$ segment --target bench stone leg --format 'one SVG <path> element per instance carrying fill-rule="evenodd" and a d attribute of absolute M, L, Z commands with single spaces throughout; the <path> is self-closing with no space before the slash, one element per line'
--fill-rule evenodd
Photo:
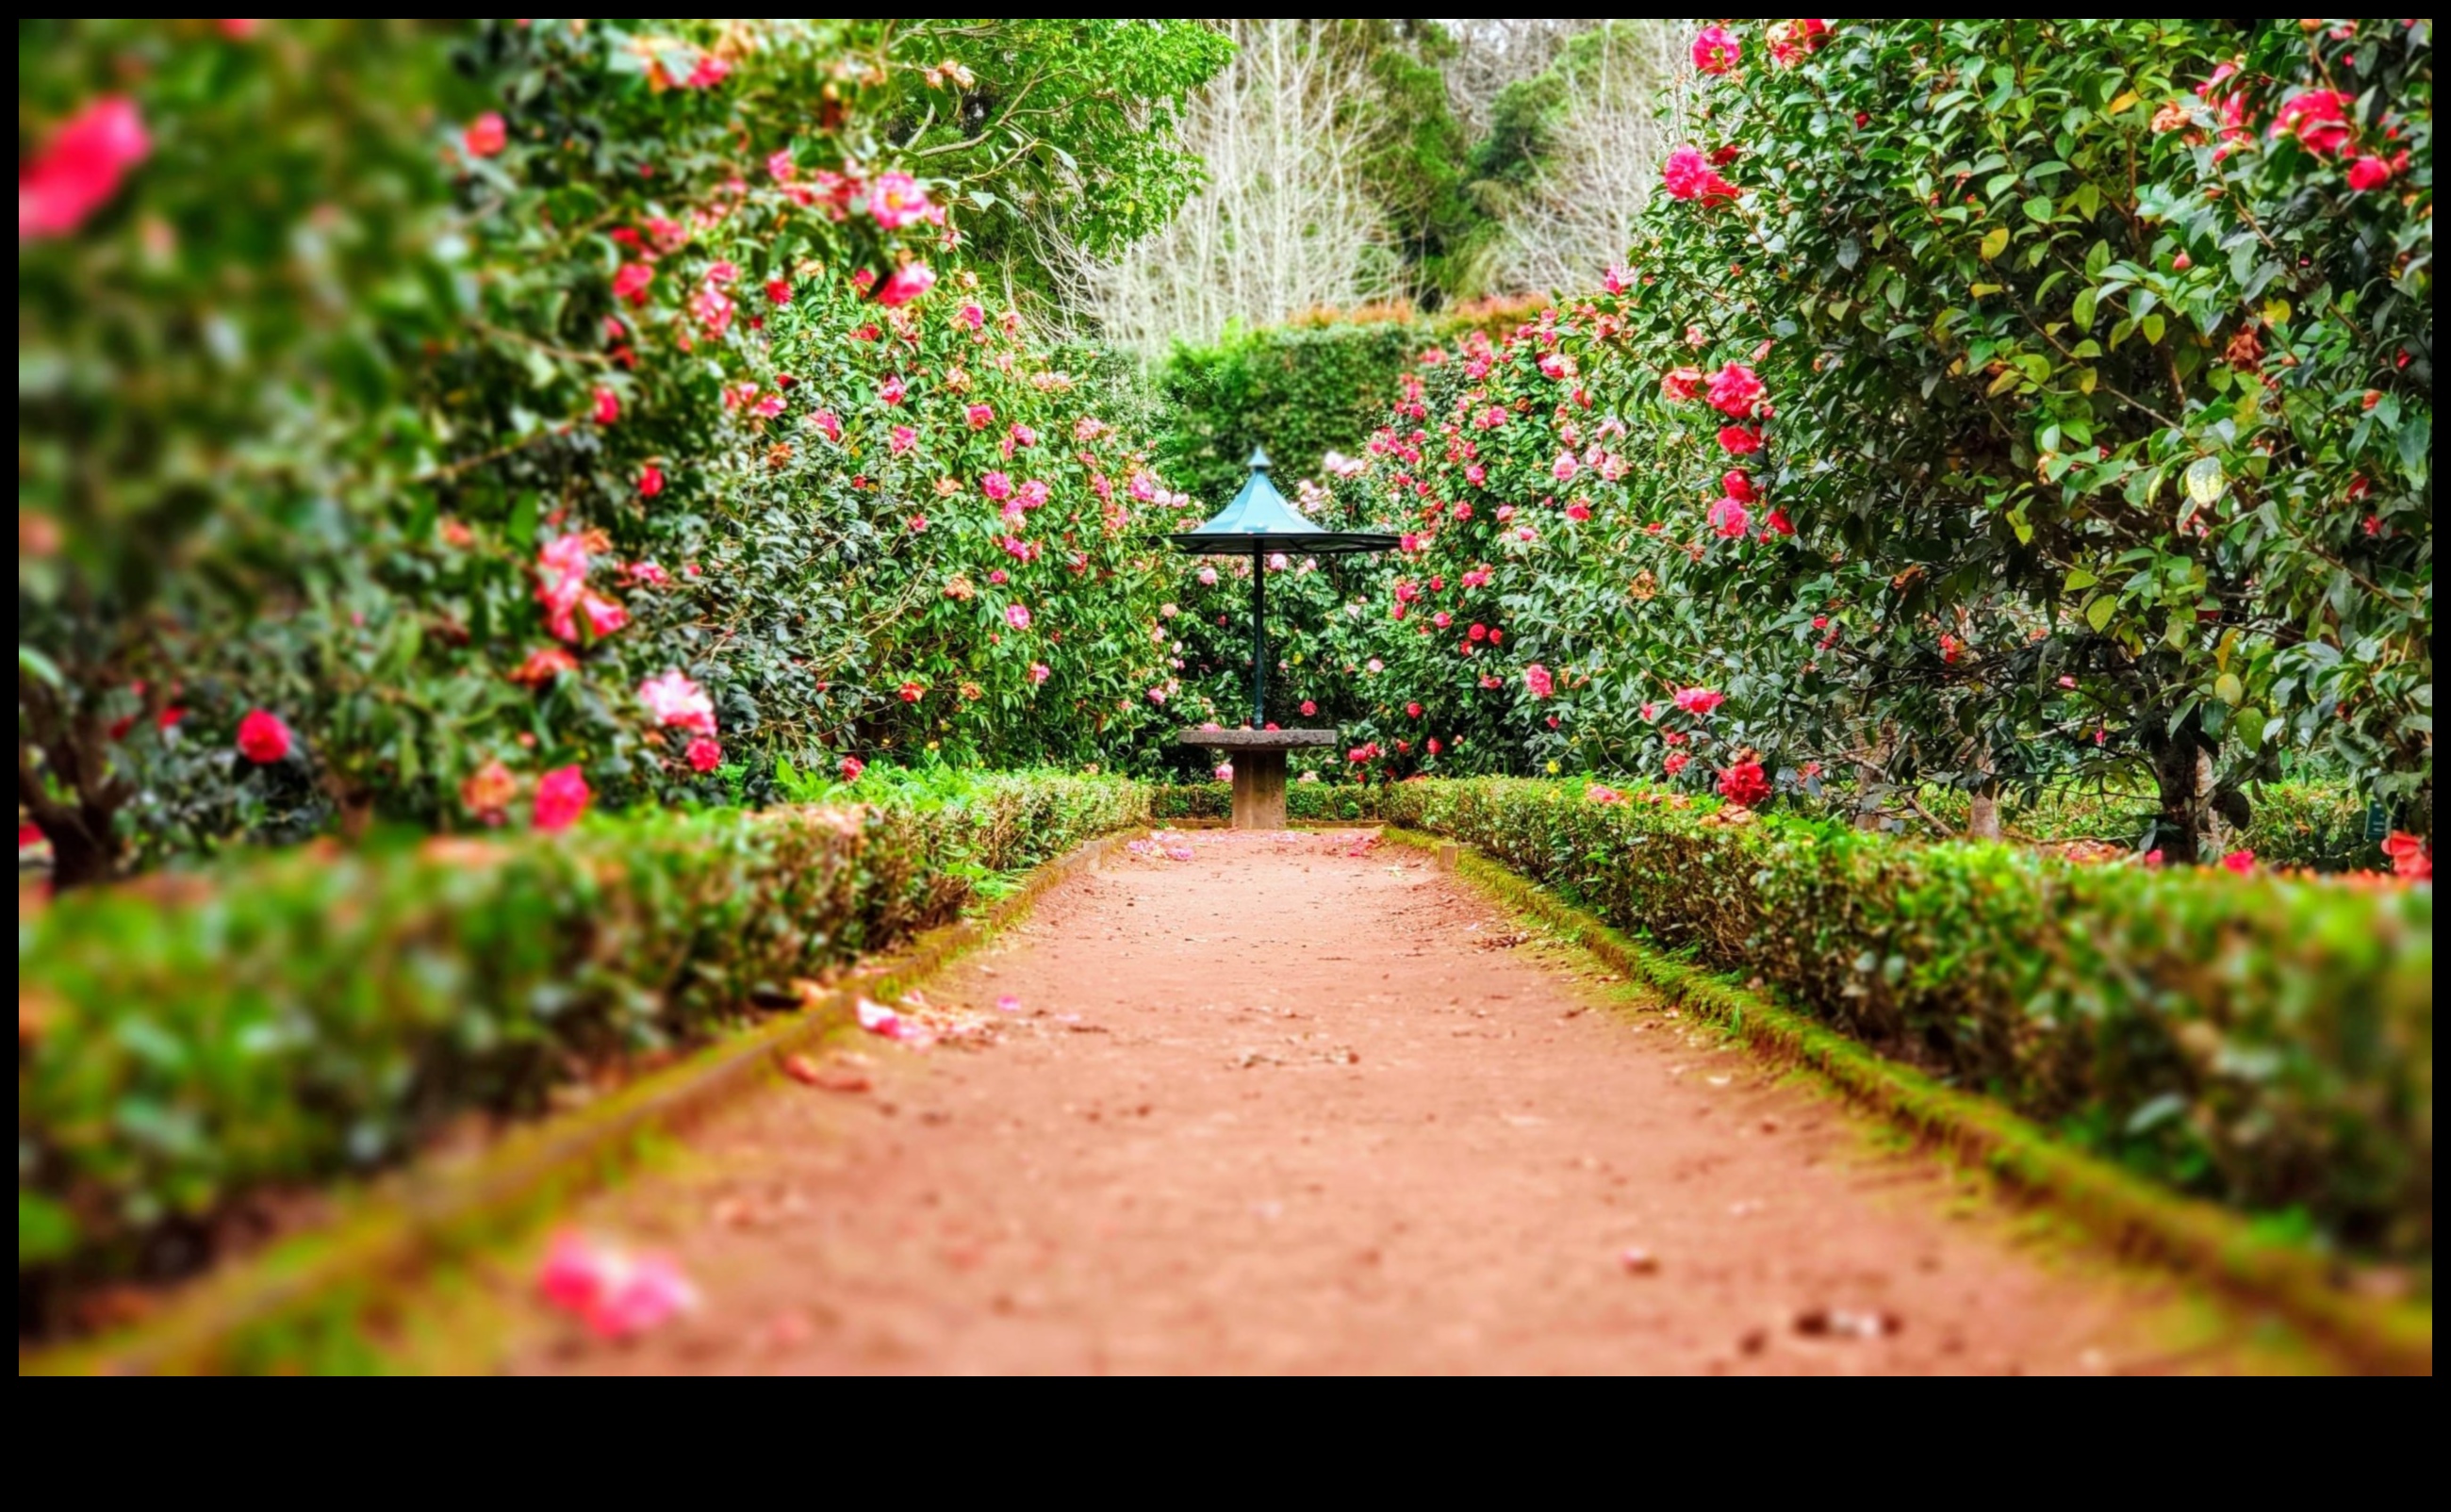
<path fill-rule="evenodd" d="M 1233 753 L 1232 827 L 1238 829 L 1281 830 L 1286 828 L 1286 802 L 1287 755 L 1284 751 L 1241 750 Z"/>

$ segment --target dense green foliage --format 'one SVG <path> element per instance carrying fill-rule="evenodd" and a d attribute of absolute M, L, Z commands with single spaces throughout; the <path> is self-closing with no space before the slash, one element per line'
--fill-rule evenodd
<path fill-rule="evenodd" d="M 243 835 L 280 839 L 390 816 L 433 825 L 493 823 L 546 772 L 576 768 L 611 802 L 705 788 L 639 690 L 668 673 L 695 678 L 720 706 L 677 735 L 749 741 L 743 756 L 856 741 L 887 725 L 861 673 L 993 687 L 1002 711 L 1029 658 L 971 668 L 983 641 L 907 610 L 911 583 L 967 564 L 982 532 L 965 527 L 881 552 L 874 524 L 934 504 L 911 461 L 873 473 L 804 460 L 821 412 L 838 414 L 846 449 L 879 445 L 889 357 L 851 362 L 825 345 L 885 315 L 940 358 L 962 298 L 925 278 L 973 229 L 1010 241 L 1024 212 L 1129 237 L 1165 216 L 1195 175 L 1156 125 L 1224 55 L 1215 36 L 1178 23 L 581 22 L 441 24 L 28 22 L 20 62 L 34 181 L 77 191 L 21 243 L 20 795 L 70 884 Z M 1086 406 L 1017 342 L 998 299 L 978 397 L 1099 461 L 1050 467 L 1063 531 L 1043 543 L 1048 575 L 1087 549 L 1098 622 L 1145 577 L 1108 549 L 1123 522 L 1069 548 L 1093 472 L 1127 461 L 1124 441 L 1075 442 Z M 1038 640 L 1052 681 L 1037 695 L 1072 714 L 1135 668 L 1054 652 L 1061 613 Z M 230 734 L 260 708 L 294 736 L 277 759 L 243 759 Z M 1017 718 L 985 756 L 1031 760 L 1051 722 Z M 115 108 L 126 160 L 98 163 L 83 125 Z M 948 396 L 911 364 L 915 406 L 950 426 Z M 1051 754 L 1070 756 L 1100 722 L 1083 714 Z M 951 467 L 956 448 L 931 422 L 926 460 Z"/>
<path fill-rule="evenodd" d="M 2300 1212 L 2344 1245 L 2405 1258 L 2431 1253 L 2431 890 L 2115 867 L 2073 868 L 1995 845 L 1911 846 L 1832 824 L 1750 814 L 1656 791 L 1587 796 L 1582 784 L 1486 780 L 1395 784 L 1378 801 L 1387 819 L 1465 841 L 1524 874 L 1558 887 L 1629 933 L 1767 984 L 1795 1006 L 1889 1054 L 2004 1102 L 2079 1144 L 2184 1188 L 2261 1212 Z"/>
<path fill-rule="evenodd" d="M 1982 795 L 2113 778 L 2156 786 L 2167 854 L 2206 860 L 2226 849 L 2264 784 L 2335 770 L 2422 831 L 2430 801 L 2430 27 L 2383 22 L 2305 32 L 2288 24 L 1845 22 L 1823 45 L 1771 54 L 1760 30 L 1733 42 L 1742 63 L 1705 84 L 1696 112 L 1710 137 L 1644 216 L 1631 263 L 1495 344 L 1469 341 L 1418 372 L 1324 519 L 1404 530 L 1409 545 L 1358 620 L 1287 621 L 1289 655 L 1343 674 L 1321 706 L 1354 712 L 1357 741 L 1393 771 L 1634 770 L 1706 786 L 1756 760 L 1772 789 L 1812 795 L 1843 773 L 1868 792 L 1934 782 Z M 2328 131 L 2303 101 L 2337 89 L 2349 117 Z M 1684 689 L 1725 696 L 1725 709 L 1678 707 Z"/>
<path fill-rule="evenodd" d="M 1146 791 L 1117 780 L 1033 775 L 892 780 L 881 769 L 822 806 L 593 820 L 562 836 L 449 839 L 344 853 L 323 845 L 69 896 L 20 922 L 20 1280 L 172 1270 L 195 1262 L 211 1223 L 269 1189 L 373 1170 L 397 1161 L 472 1110 L 508 1116 L 540 1109 L 553 1089 L 716 1033 L 756 1003 L 796 1003 L 794 980 L 945 919 L 993 874 L 1034 864 L 1145 813 Z"/>

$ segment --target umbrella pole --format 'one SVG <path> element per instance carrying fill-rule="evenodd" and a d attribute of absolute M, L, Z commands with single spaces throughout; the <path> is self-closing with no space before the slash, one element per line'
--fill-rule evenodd
<path fill-rule="evenodd" d="M 1252 619 L 1253 674 L 1251 728 L 1258 729 L 1265 727 L 1265 662 L 1266 646 L 1265 632 L 1265 560 L 1262 552 L 1255 548 L 1252 558 L 1253 575 Z"/>

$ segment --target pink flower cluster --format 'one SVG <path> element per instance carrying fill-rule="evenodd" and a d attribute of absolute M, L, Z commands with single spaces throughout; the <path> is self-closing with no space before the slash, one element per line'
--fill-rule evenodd
<path fill-rule="evenodd" d="M 698 1293 L 671 1258 L 655 1253 L 635 1256 L 565 1229 L 552 1240 L 537 1279 L 539 1291 L 547 1305 L 579 1319 L 598 1337 L 608 1340 L 627 1339 L 652 1329 L 699 1306 Z"/>

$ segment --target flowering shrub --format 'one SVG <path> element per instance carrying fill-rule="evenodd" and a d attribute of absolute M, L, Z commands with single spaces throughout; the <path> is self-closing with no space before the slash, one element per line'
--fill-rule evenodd
<path fill-rule="evenodd" d="M 1489 780 L 1392 784 L 1376 795 L 1385 818 L 1465 841 L 1657 946 L 1767 983 L 1802 1011 L 1955 1084 L 1994 1096 L 2069 1139 L 2177 1186 L 2255 1210 L 2302 1209 L 2343 1243 L 2404 1258 L 2431 1254 L 2431 890 L 2365 877 L 2321 881 L 2185 868 L 2072 867 L 1994 846 L 1912 846 L 1826 822 L 1749 815 L 1657 788 L 1597 799 L 1580 784 Z"/>
<path fill-rule="evenodd" d="M 1376 634 L 1333 655 L 1387 669 L 1352 721 L 1396 771 L 1628 770 L 1714 788 L 1749 761 L 1777 792 L 1934 781 L 1981 795 L 2121 771 L 2156 784 L 2168 854 L 2218 856 L 2286 755 L 2310 756 L 2422 820 L 2430 801 L 2430 26 L 2121 22 L 1856 21 L 1705 32 L 1693 143 L 1640 222 L 1629 262 L 1499 342 L 1467 340 L 1418 372 L 1324 517 L 1403 532 L 1407 548 L 1356 620 Z M 1670 697 L 1699 685 L 1727 704 L 1699 715 Z"/>
<path fill-rule="evenodd" d="M 811 419 L 767 339 L 779 312 L 863 300 L 874 318 L 929 310 L 969 233 L 1010 243 L 1025 215 L 1067 212 L 1101 245 L 1151 227 L 1195 185 L 1191 165 L 1152 131 L 1224 58 L 1225 44 L 1192 24 L 1120 22 L 605 21 L 59 21 L 29 24 L 21 160 L 21 799 L 52 843 L 63 884 L 108 876 L 123 860 L 377 818 L 480 826 L 529 811 L 546 773 L 575 772 L 602 802 L 707 790 L 765 711 L 709 652 L 743 643 L 713 622 L 739 602 L 703 594 L 703 556 L 747 455 Z M 668 672 L 688 677 L 714 704 L 714 727 L 666 725 L 637 695 Z M 293 745 L 275 761 L 233 753 L 239 719 L 256 708 L 282 721 Z M 864 630 L 900 610 L 875 599 L 810 605 L 808 617 Z"/>
<path fill-rule="evenodd" d="M 466 1109 L 528 1113 L 576 1072 L 709 1037 L 756 1001 L 788 998 L 791 981 L 949 916 L 982 883 L 1146 815 L 1145 791 L 1117 780 L 1032 775 L 885 783 L 871 772 L 859 804 L 591 821 L 554 840 L 435 838 L 414 848 L 347 854 L 324 845 L 65 897 L 21 924 L 20 1286 L 193 1264 L 200 1227 L 269 1188 L 369 1170 L 401 1159 Z"/>

